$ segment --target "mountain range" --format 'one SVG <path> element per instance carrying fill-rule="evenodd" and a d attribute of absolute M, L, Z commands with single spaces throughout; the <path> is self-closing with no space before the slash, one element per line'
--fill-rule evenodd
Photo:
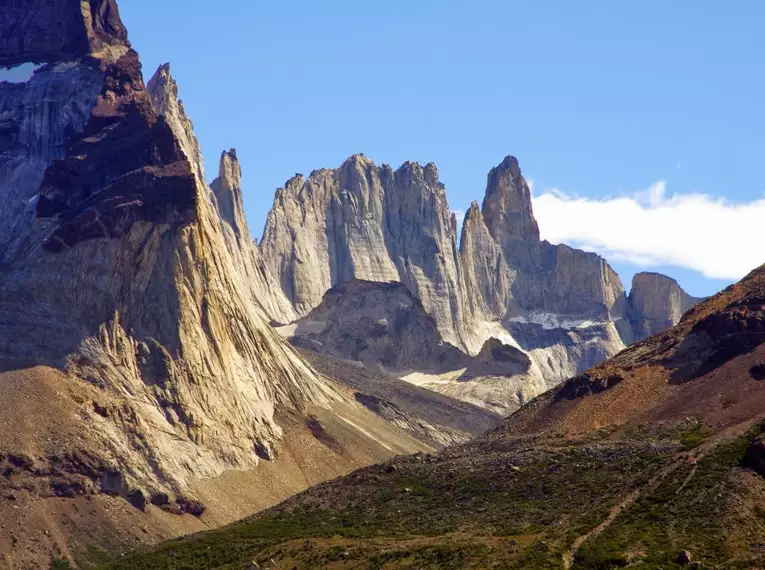
<path fill-rule="evenodd" d="M 672 567 L 700 559 L 703 566 L 758 567 L 762 562 L 765 458 L 760 409 L 765 333 L 763 268 L 710 299 L 692 298 L 671 278 L 655 273 L 636 274 L 629 293 L 607 261 L 591 252 L 541 240 L 528 185 L 512 155 L 489 172 L 483 203 L 472 203 L 459 230 L 435 166 L 408 162 L 395 170 L 357 153 L 338 167 L 295 176 L 277 191 L 260 242 L 253 242 L 243 208 L 241 168 L 235 149 L 221 151 L 217 177 L 209 184 L 200 147 L 167 63 L 146 82 L 114 0 L 26 0 L 0 10 L 0 67 L 34 63 L 38 68 L 26 83 L 0 82 L 0 400 L 0 566 L 10 568 L 303 568 Z"/>
<path fill-rule="evenodd" d="M 474 202 L 465 215 L 460 236 L 435 164 L 406 163 L 395 171 L 387 165 L 378 166 L 362 155 L 354 155 L 338 169 L 314 171 L 307 179 L 298 174 L 277 191 L 259 247 L 263 261 L 303 322 L 318 322 L 324 319 L 314 313 L 328 290 L 350 280 L 402 283 L 420 302 L 425 311 L 434 321 L 442 340 L 469 355 L 477 355 L 490 338 L 526 353 L 526 365 L 507 371 L 511 381 L 467 382 L 441 376 L 421 381 L 432 388 L 506 414 L 542 392 L 612 356 L 633 342 L 677 323 L 684 312 L 700 300 L 685 293 L 673 279 L 654 273 L 637 273 L 628 296 L 618 276 L 604 259 L 593 253 L 543 241 L 533 214 L 531 195 L 516 158 L 509 156 L 489 173 L 482 207 Z M 412 365 L 391 367 L 380 362 L 392 375 L 411 378 Z M 378 305 L 381 320 L 390 310 Z M 353 355 L 335 351 L 337 356 L 354 359 Z"/>

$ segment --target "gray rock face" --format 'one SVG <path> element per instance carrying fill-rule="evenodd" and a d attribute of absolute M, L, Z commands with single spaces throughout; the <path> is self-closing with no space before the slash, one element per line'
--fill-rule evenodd
<path fill-rule="evenodd" d="M 262 257 L 301 317 L 319 304 L 325 291 L 351 279 L 401 282 L 420 300 L 426 312 L 432 316 L 442 339 L 469 354 L 477 355 L 491 337 L 528 354 L 531 369 L 522 372 L 526 385 L 511 407 L 608 358 L 652 329 L 636 322 L 653 307 L 638 290 L 631 304 L 620 280 L 608 263 L 596 254 L 542 241 L 532 208 L 530 191 L 515 157 L 508 157 L 489 173 L 483 206 L 474 202 L 468 210 L 457 249 L 456 225 L 434 166 L 407 163 L 395 172 L 386 165 L 379 167 L 357 154 L 336 170 L 315 171 L 307 180 L 298 175 L 277 192 L 261 244 Z M 658 306 L 678 304 L 666 299 L 670 289 L 655 288 L 648 292 Z M 496 391 L 485 397 L 496 400 Z M 345 333 L 351 343 L 352 330 Z"/>
<path fill-rule="evenodd" d="M 649 337 L 678 324 L 684 313 L 705 299 L 694 297 L 686 293 L 675 280 L 661 274 L 644 272 L 636 274 L 633 278 L 629 299 L 633 326 L 638 339 Z"/>
<path fill-rule="evenodd" d="M 235 241 L 236 229 L 220 216 L 210 188 L 204 183 L 199 148 L 167 68 L 161 68 L 148 91 L 143 82 L 137 54 L 129 48 L 113 2 L 15 2 L 0 18 L 0 61 L 42 59 L 50 62 L 25 85 L 0 84 L 0 330 L 0 372 L 41 365 L 63 370 L 72 383 L 99 390 L 101 415 L 88 405 L 76 411 L 83 439 L 68 444 L 85 446 L 111 472 L 119 473 L 125 489 L 171 492 L 185 491 L 189 478 L 215 476 L 227 469 L 252 467 L 264 456 L 273 457 L 273 447 L 281 432 L 273 417 L 276 406 L 297 410 L 308 404 L 326 407 L 340 396 L 267 325 L 271 309 L 259 301 L 255 247 L 249 240 Z M 235 167 L 230 159 L 225 165 L 219 195 L 235 194 Z M 39 21 L 18 7 L 38 8 Z"/>
<path fill-rule="evenodd" d="M 325 295 L 321 304 L 306 316 L 283 329 L 290 337 L 293 343 L 326 355 L 362 363 L 368 367 L 383 372 L 398 373 L 416 370 L 436 373 L 464 369 L 463 377 L 490 375 L 510 376 L 527 372 L 531 364 L 527 356 L 517 348 L 503 345 L 495 339 L 489 340 L 478 355 L 471 356 L 442 340 L 433 318 L 427 314 L 421 303 L 403 284 L 396 282 L 386 283 L 352 280 L 332 288 Z"/>
<path fill-rule="evenodd" d="M 426 310 L 434 317 L 445 340 L 460 345 L 459 324 L 463 318 L 455 231 L 445 194 L 434 165 L 421 166 L 415 163 L 407 163 L 394 172 L 387 164 L 379 167 L 361 154 L 348 159 L 339 169 L 315 171 L 307 180 L 298 175 L 277 191 L 273 208 L 269 214 L 260 247 L 264 259 L 299 315 L 304 315 L 319 304 L 325 292 L 335 285 L 351 279 L 401 282 L 421 300 Z"/>

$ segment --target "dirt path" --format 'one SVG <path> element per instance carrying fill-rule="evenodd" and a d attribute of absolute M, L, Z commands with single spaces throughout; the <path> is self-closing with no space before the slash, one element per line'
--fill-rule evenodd
<path fill-rule="evenodd" d="M 586 533 L 576 538 L 569 549 L 563 554 L 562 561 L 565 570 L 569 570 L 573 565 L 576 554 L 583 544 L 589 540 L 596 537 L 600 534 L 617 518 L 620 513 L 634 504 L 642 495 L 645 490 L 650 491 L 654 489 L 670 474 L 683 465 L 687 464 L 687 455 L 683 453 L 682 457 L 676 457 L 671 463 L 660 470 L 641 488 L 635 489 L 625 497 L 610 510 L 608 516 L 599 524 Z"/>
<path fill-rule="evenodd" d="M 708 452 L 722 442 L 743 434 L 757 422 L 763 420 L 765 416 L 758 416 L 757 418 L 732 426 L 716 434 L 711 438 L 691 451 L 679 452 L 669 464 L 660 470 L 643 486 L 634 490 L 625 497 L 610 510 L 608 516 L 599 524 L 586 533 L 576 538 L 569 549 L 562 556 L 563 566 L 565 570 L 572 568 L 577 552 L 585 542 L 598 536 L 617 518 L 620 513 L 634 504 L 644 493 L 653 491 L 665 478 L 683 465 L 688 465 L 691 458 L 694 465 L 689 474 L 678 489 L 677 494 L 686 486 L 695 474 L 697 468 L 696 463 Z"/>

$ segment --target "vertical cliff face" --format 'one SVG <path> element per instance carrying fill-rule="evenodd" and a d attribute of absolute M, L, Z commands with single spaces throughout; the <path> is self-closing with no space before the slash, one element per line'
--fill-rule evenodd
<path fill-rule="evenodd" d="M 264 268 L 257 265 L 257 251 L 229 207 L 241 209 L 235 155 L 226 155 L 215 195 L 205 183 L 199 148 L 167 67 L 161 67 L 148 89 L 143 83 L 138 55 L 131 49 L 113 1 L 59 1 L 16 3 L 0 15 L 0 62 L 48 61 L 25 85 L 0 84 L 0 284 L 0 372 L 41 365 L 64 370 L 66 378 L 92 390 L 102 404 L 77 410 L 83 438 L 61 444 L 73 449 L 82 446 L 100 459 L 88 476 L 101 472 L 119 474 L 119 493 L 128 489 L 183 491 L 191 477 L 215 476 L 226 469 L 253 466 L 261 459 L 273 457 L 273 447 L 281 432 L 274 420 L 274 408 L 301 409 L 307 405 L 324 406 L 337 399 L 336 393 L 266 324 L 273 311 L 257 292 L 267 278 Z M 66 452 L 50 443 L 35 451 L 42 455 Z M 114 492 L 113 477 L 102 480 L 102 490 Z M 224 204 L 221 218 L 216 197 Z"/>
<path fill-rule="evenodd" d="M 362 155 L 355 155 L 338 169 L 315 171 L 307 180 L 298 175 L 277 192 L 260 247 L 262 256 L 299 314 L 303 315 L 319 304 L 325 292 L 333 286 L 352 279 L 402 282 L 418 296 L 429 313 L 434 316 L 445 339 L 458 344 L 463 308 L 461 278 L 458 268 L 456 230 L 435 166 L 406 163 L 395 171 L 386 165 L 379 167 Z"/>
<path fill-rule="evenodd" d="M 533 212 L 530 191 L 516 158 L 508 157 L 489 173 L 482 207 L 474 202 L 466 213 L 459 245 L 453 218 L 435 167 L 407 163 L 394 172 L 387 166 L 378 167 L 359 154 L 338 169 L 315 171 L 306 181 L 299 175 L 277 192 L 261 245 L 261 254 L 301 317 L 318 305 L 327 289 L 352 279 L 402 282 L 421 302 L 436 323 L 443 339 L 475 355 L 490 337 L 524 350 L 531 357 L 531 383 L 511 407 L 615 354 L 630 343 L 675 318 L 662 318 L 660 307 L 687 307 L 688 301 L 673 301 L 671 288 L 638 286 L 630 301 L 619 277 L 604 259 L 595 254 L 542 241 Z"/>
<path fill-rule="evenodd" d="M 629 299 L 632 322 L 637 338 L 646 338 L 673 326 L 677 325 L 684 314 L 704 299 L 694 297 L 686 293 L 675 280 L 661 274 L 644 272 L 636 274 L 633 278 Z"/>
<path fill-rule="evenodd" d="M 625 317 L 626 297 L 618 276 L 603 259 L 594 254 L 541 241 L 538 226 L 533 214 L 530 191 L 515 157 L 508 157 L 488 174 L 485 196 L 481 211 L 474 202 L 466 216 L 461 242 L 460 259 L 467 298 L 474 318 L 464 324 L 470 349 L 485 341 L 487 336 L 508 335 L 516 345 L 529 353 L 537 371 L 548 387 L 618 352 L 628 340 L 630 331 L 618 324 Z"/>

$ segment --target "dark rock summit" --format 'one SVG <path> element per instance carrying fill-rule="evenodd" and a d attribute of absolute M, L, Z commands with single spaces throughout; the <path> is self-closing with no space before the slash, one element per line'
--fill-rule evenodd
<path fill-rule="evenodd" d="M 79 0 L 3 0 L 0 4 L 0 29 L 4 30 L 0 38 L 0 66 L 11 66 L 27 62 L 54 62 L 74 59 L 91 54 L 110 47 L 129 47 L 126 30 L 121 21 L 115 0 L 90 0 L 83 2 Z"/>
<path fill-rule="evenodd" d="M 177 140 L 162 116 L 158 118 L 143 82 L 137 53 L 130 49 L 112 65 L 106 66 L 104 86 L 91 113 L 90 119 L 81 135 L 70 140 L 66 154 L 46 169 L 37 203 L 37 216 L 43 218 L 57 217 L 58 226 L 44 244 L 47 250 L 57 252 L 89 239 L 119 237 L 127 234 L 136 222 L 170 223 L 178 228 L 194 220 L 197 196 L 194 177 Z"/>

